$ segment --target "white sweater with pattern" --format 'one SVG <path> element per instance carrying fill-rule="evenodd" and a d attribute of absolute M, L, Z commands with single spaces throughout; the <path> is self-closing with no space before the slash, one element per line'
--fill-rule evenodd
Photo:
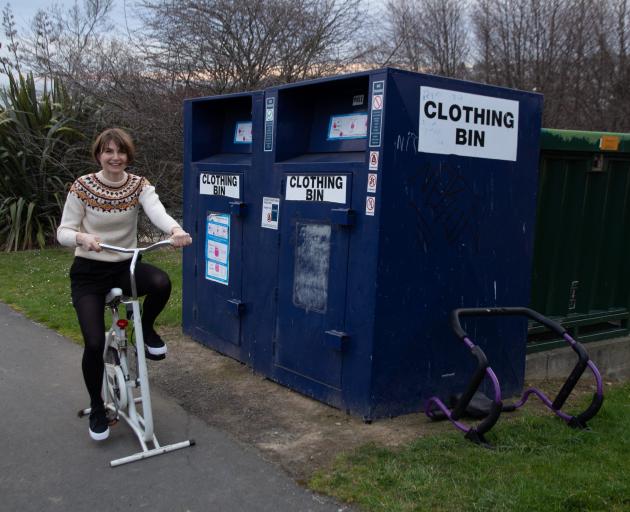
<path fill-rule="evenodd" d="M 86 233 L 98 236 L 103 243 L 124 247 L 137 247 L 137 223 L 140 205 L 153 224 L 167 234 L 171 234 L 172 229 L 180 226 L 166 211 L 153 187 L 146 178 L 125 172 L 122 181 L 112 182 L 104 178 L 103 171 L 98 172 L 82 176 L 73 183 L 68 194 L 57 233 L 57 239 L 62 246 L 76 247 L 74 255 L 94 260 L 115 262 L 129 259 L 132 255 L 108 251 L 87 251 L 77 244 L 76 237 L 78 232 Z"/>

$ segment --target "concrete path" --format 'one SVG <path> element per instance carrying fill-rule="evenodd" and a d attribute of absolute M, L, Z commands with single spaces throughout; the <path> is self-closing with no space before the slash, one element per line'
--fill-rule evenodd
<path fill-rule="evenodd" d="M 157 437 L 162 446 L 192 438 L 198 442 L 196 446 L 115 468 L 109 468 L 109 461 L 138 452 L 140 446 L 124 421 L 111 428 L 110 439 L 97 444 L 89 438 L 87 418 L 77 418 L 77 411 L 86 406 L 87 396 L 80 371 L 81 348 L 50 330 L 28 320 L 0 303 L 0 511 L 40 512 L 51 511 L 94 511 L 143 510 L 173 512 L 341 511 L 349 509 L 301 488 L 274 466 L 263 461 L 255 451 L 237 444 L 224 433 L 211 428 L 186 412 L 174 402 L 156 393 L 152 394 Z"/>

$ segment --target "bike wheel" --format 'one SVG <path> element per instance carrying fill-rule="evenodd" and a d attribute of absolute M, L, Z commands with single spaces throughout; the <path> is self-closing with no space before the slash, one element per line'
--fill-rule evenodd
<path fill-rule="evenodd" d="M 117 351 L 113 348 L 111 346 L 107 352 L 105 363 L 105 367 L 107 391 L 108 398 L 112 401 L 116 409 L 125 409 L 128 403 L 127 388 L 123 372 L 120 366 L 120 363 Z"/>

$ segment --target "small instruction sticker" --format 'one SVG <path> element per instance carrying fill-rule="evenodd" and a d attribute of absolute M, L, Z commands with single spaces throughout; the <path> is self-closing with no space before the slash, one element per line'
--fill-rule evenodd
<path fill-rule="evenodd" d="M 370 173 L 369 175 L 368 173 L 367 190 L 368 193 L 374 193 L 376 192 L 377 184 L 377 174 L 373 173 Z"/>
<path fill-rule="evenodd" d="M 248 144 L 252 143 L 252 122 L 237 122 L 236 124 L 234 136 L 234 144 Z"/>
<path fill-rule="evenodd" d="M 229 285 L 229 258 L 230 236 L 230 215 L 209 212 L 206 221 L 206 268 L 205 279 L 225 285 Z"/>
<path fill-rule="evenodd" d="M 379 147 L 381 144 L 381 136 L 383 113 L 384 91 L 384 81 L 377 81 L 372 83 L 372 95 L 370 117 L 370 126 L 369 147 Z"/>
<path fill-rule="evenodd" d="M 379 155 L 379 151 L 370 151 L 369 164 L 369 170 L 378 170 Z"/>
<path fill-rule="evenodd" d="M 263 197 L 262 214 L 261 227 L 271 229 L 278 230 L 279 205 L 279 198 L 275 198 Z"/>
<path fill-rule="evenodd" d="M 600 138 L 600 150 L 617 151 L 619 150 L 620 140 L 621 139 L 617 136 L 605 135 Z"/>
<path fill-rule="evenodd" d="M 364 95 L 362 94 L 358 95 L 355 95 L 353 98 L 352 106 L 359 106 L 364 104 Z"/>
<path fill-rule="evenodd" d="M 357 114 L 348 114 L 333 116 L 330 119 L 328 134 L 328 140 L 339 140 L 363 138 L 367 137 L 367 114 L 363 113 Z"/>
<path fill-rule="evenodd" d="M 265 113 L 264 138 L 264 152 L 271 152 L 273 148 L 273 138 L 275 102 L 275 98 L 266 98 Z"/>
<path fill-rule="evenodd" d="M 375 212 L 375 204 L 376 198 L 373 196 L 367 196 L 366 201 L 366 207 L 365 214 L 368 216 L 374 216 Z"/>

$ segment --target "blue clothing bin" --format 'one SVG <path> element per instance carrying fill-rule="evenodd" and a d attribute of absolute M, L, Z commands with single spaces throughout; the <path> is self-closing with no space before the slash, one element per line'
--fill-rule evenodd
<path fill-rule="evenodd" d="M 223 341 L 202 341 L 248 364 L 270 378 L 300 392 L 368 420 L 419 411 L 428 395 L 447 396 L 465 388 L 473 368 L 464 350 L 449 329 L 449 311 L 459 307 L 523 306 L 529 299 L 542 100 L 541 95 L 389 68 L 269 88 L 255 99 L 252 162 L 245 188 L 247 208 L 240 260 L 230 259 L 230 270 L 240 264 L 243 281 L 240 352 L 225 350 Z M 466 328 L 479 341 L 499 377 L 505 394 L 518 393 L 523 384 L 527 324 L 521 319 L 506 318 L 499 321 L 483 319 L 468 322 Z M 209 208 L 195 209 L 195 168 L 201 168 L 187 144 L 186 159 L 188 224 L 201 223 Z M 184 307 L 210 312 L 201 301 L 224 299 L 222 284 L 210 281 L 208 294 L 189 298 Z M 194 116 L 189 115 L 194 101 L 186 103 L 186 140 L 199 140 Z M 184 288 L 194 288 L 204 277 L 185 269 Z M 195 337 L 196 332 L 189 314 L 184 321 L 184 328 Z M 215 323 L 228 322 L 226 314 L 217 313 Z M 185 265 L 193 265 L 191 254 Z"/>

